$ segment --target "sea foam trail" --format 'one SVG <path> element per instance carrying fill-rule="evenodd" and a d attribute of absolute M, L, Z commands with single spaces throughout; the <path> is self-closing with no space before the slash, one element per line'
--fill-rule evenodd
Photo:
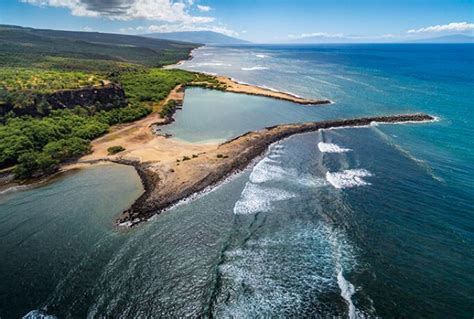
<path fill-rule="evenodd" d="M 356 186 L 371 185 L 363 179 L 363 177 L 372 176 L 370 172 L 364 169 L 348 169 L 350 170 L 345 170 L 341 172 L 326 172 L 326 180 L 334 187 L 338 189 L 354 187 Z"/>
<path fill-rule="evenodd" d="M 353 303 L 352 300 L 352 296 L 355 292 L 355 289 L 353 285 L 348 281 L 347 281 L 343 275 L 342 271 L 341 269 L 338 273 L 337 278 L 338 285 L 341 291 L 341 297 L 345 300 L 348 305 L 349 309 L 348 310 L 348 315 L 350 319 L 354 319 L 358 317 L 357 315 L 356 308 Z"/>
<path fill-rule="evenodd" d="M 351 151 L 351 149 L 346 148 L 342 148 L 337 145 L 338 144 L 320 142 L 319 141 L 318 146 L 319 150 L 324 153 L 342 153 Z"/>
<path fill-rule="evenodd" d="M 49 315 L 45 313 L 41 310 L 33 310 L 29 312 L 26 315 L 21 318 L 24 319 L 57 319 L 57 317 L 52 315 Z"/>
<path fill-rule="evenodd" d="M 254 67 L 242 67 L 241 70 L 246 71 L 264 70 L 266 70 L 269 68 L 260 66 L 256 66 Z"/>

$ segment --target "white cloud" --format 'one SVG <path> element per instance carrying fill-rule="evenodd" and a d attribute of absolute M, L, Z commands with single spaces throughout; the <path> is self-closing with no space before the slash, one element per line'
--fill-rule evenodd
<path fill-rule="evenodd" d="M 84 31 L 89 32 L 93 31 L 93 28 L 89 27 L 90 26 L 86 26 L 81 29 Z"/>
<path fill-rule="evenodd" d="M 207 12 L 211 11 L 212 8 L 210 6 L 198 5 L 197 6 L 198 10 L 202 12 Z"/>
<path fill-rule="evenodd" d="M 441 25 L 436 25 L 422 28 L 418 29 L 412 29 L 407 31 L 407 33 L 411 34 L 415 33 L 434 32 L 440 32 L 447 31 L 460 32 L 473 31 L 474 29 L 474 25 L 473 23 L 461 22 L 452 22 L 452 23 Z"/>
<path fill-rule="evenodd" d="M 208 23 L 214 21 L 213 17 L 194 16 L 189 13 L 189 9 L 193 4 L 192 0 L 186 2 L 169 0 L 103 0 L 99 1 L 95 0 L 21 0 L 22 2 L 40 6 L 47 6 L 63 8 L 68 8 L 74 16 L 97 17 L 106 17 L 112 19 L 125 20 L 142 19 L 178 23 Z"/>

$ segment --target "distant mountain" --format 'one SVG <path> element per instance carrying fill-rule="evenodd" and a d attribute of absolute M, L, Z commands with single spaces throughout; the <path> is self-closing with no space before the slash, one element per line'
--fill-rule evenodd
<path fill-rule="evenodd" d="M 142 36 L 166 40 L 181 41 L 195 43 L 211 45 L 227 45 L 246 44 L 250 42 L 239 39 L 233 37 L 227 36 L 223 34 L 211 31 L 185 31 L 181 32 L 155 33 L 145 34 Z"/>
<path fill-rule="evenodd" d="M 474 43 L 474 36 L 465 35 L 461 34 L 456 34 L 454 35 L 449 35 L 440 37 L 424 39 L 421 39 L 410 41 L 410 43 Z"/>

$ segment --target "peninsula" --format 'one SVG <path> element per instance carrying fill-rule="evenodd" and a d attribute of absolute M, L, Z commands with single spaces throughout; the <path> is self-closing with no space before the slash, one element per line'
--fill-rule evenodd
<path fill-rule="evenodd" d="M 133 226 L 145 221 L 174 204 L 217 183 L 230 175 L 247 167 L 251 161 L 264 153 L 269 145 L 292 135 L 315 131 L 323 129 L 366 126 L 375 123 L 401 123 L 433 121 L 434 117 L 424 114 L 411 114 L 369 117 L 316 122 L 277 125 L 253 132 L 249 132 L 221 144 L 192 144 L 178 141 L 160 136 L 155 136 L 150 128 L 155 122 L 160 120 L 157 115 L 153 114 L 146 118 L 116 130 L 93 142 L 93 153 L 82 158 L 79 162 L 68 167 L 66 169 L 76 168 L 102 161 L 109 161 L 134 166 L 141 178 L 145 191 L 135 203 L 118 218 L 117 223 L 122 225 Z M 106 150 L 113 144 L 124 145 L 127 150 L 116 155 L 107 155 Z"/>

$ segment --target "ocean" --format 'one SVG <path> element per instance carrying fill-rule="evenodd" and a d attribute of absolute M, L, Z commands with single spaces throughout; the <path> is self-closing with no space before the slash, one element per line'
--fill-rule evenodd
<path fill-rule="evenodd" d="M 194 51 L 194 58 L 181 64 L 180 68 L 230 76 L 239 81 L 281 90 L 309 98 L 328 98 L 335 104 L 320 106 L 305 106 L 258 97 L 211 91 L 198 88 L 188 89 L 183 109 L 176 114 L 176 121 L 166 129 L 173 137 L 190 142 L 222 141 L 252 130 L 275 124 L 361 116 L 424 112 L 439 118 L 438 122 L 335 129 L 293 136 L 275 144 L 248 169 L 195 199 L 184 202 L 134 229 L 118 230 L 112 226 L 113 219 L 142 192 L 140 183 L 134 171 L 112 166 L 85 169 L 39 187 L 0 195 L 0 282 L 0 316 L 4 318 L 50 316 L 65 317 L 303 317 L 471 318 L 474 309 L 474 45 L 383 44 L 365 45 L 204 47 Z"/>

